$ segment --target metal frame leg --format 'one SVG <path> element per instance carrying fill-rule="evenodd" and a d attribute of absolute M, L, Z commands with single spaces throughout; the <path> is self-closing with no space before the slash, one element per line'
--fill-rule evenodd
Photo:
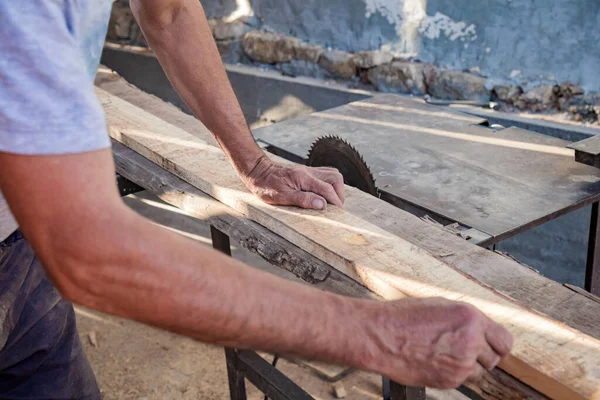
<path fill-rule="evenodd" d="M 246 400 L 247 398 L 245 384 L 245 379 L 243 374 L 239 368 L 239 361 L 236 349 L 225 348 L 226 363 L 231 400 Z M 210 228 L 213 248 L 231 257 L 230 237 L 211 225 Z"/>
<path fill-rule="evenodd" d="M 390 390 L 390 381 L 388 377 L 382 376 L 382 392 L 383 400 L 390 400 L 391 395 Z"/>
<path fill-rule="evenodd" d="M 227 255 L 231 256 L 230 240 L 228 235 L 227 235 L 211 225 L 210 227 L 212 243 L 214 249 L 218 250 Z"/>
<path fill-rule="evenodd" d="M 393 381 L 390 381 L 390 400 L 426 400 L 426 391 L 424 387 L 414 387 L 401 385 Z"/>
<path fill-rule="evenodd" d="M 229 384 L 231 400 L 246 400 L 245 378 L 242 370 L 243 364 L 240 360 L 238 351 L 227 347 L 225 350 Z M 425 400 L 425 388 L 403 386 L 383 377 L 383 392 L 384 400 Z M 273 397 L 277 398 L 308 399 L 312 398 L 305 392 L 287 379 L 282 379 L 281 377 L 277 380 L 282 381 L 281 388 L 275 388 L 272 382 L 267 383 L 263 391 Z M 211 235 L 213 247 L 227 255 L 231 256 L 230 237 L 211 225 Z M 265 377 L 255 378 L 256 384 L 264 381 Z M 274 371 L 269 374 L 271 379 L 276 378 L 273 374 L 278 371 Z M 288 394 L 287 391 L 293 392 Z M 257 371 L 250 371 L 254 373 Z"/>
<path fill-rule="evenodd" d="M 116 173 L 116 180 L 119 192 L 122 197 L 145 190 L 144 188 L 127 179 L 120 175 L 121 174 Z"/>
<path fill-rule="evenodd" d="M 245 384 L 245 378 L 239 367 L 239 361 L 236 349 L 226 348 L 225 347 L 226 363 L 230 395 L 230 400 L 246 400 L 247 398 Z"/>
<path fill-rule="evenodd" d="M 236 350 L 238 361 L 237 370 L 244 374 L 244 377 L 263 393 L 266 398 L 273 400 L 316 400 L 296 384 L 290 379 L 255 352 L 246 350 Z"/>
<path fill-rule="evenodd" d="M 385 377 L 382 378 L 383 400 L 426 400 L 426 389 L 423 387 L 417 387 L 405 386 L 397 383 Z"/>
<path fill-rule="evenodd" d="M 588 291 L 597 296 L 600 296 L 600 223 L 599 202 L 594 202 L 592 206 L 590 226 L 586 268 L 585 283 L 584 288 Z"/>

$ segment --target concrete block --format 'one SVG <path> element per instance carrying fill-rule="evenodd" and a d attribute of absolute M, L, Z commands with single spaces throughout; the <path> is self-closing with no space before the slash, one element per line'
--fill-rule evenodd
<path fill-rule="evenodd" d="M 330 74 L 325 70 L 318 65 L 308 61 L 295 59 L 287 63 L 283 63 L 277 64 L 275 68 L 280 71 L 285 75 L 294 77 L 297 76 L 306 76 L 315 78 L 320 79 L 324 79 L 331 78 Z"/>
<path fill-rule="evenodd" d="M 330 73 L 334 77 L 338 78 L 349 79 L 355 76 L 357 67 L 354 61 L 354 58 L 352 54 L 338 50 L 328 50 L 322 54 L 319 61 L 319 65 Z"/>
<path fill-rule="evenodd" d="M 314 45 L 299 41 L 295 41 L 296 44 L 294 48 L 294 59 L 301 60 L 312 63 L 317 64 L 321 56 L 325 51 L 322 47 Z"/>
<path fill-rule="evenodd" d="M 511 104 L 512 104 L 520 97 L 523 92 L 522 88 L 520 86 L 508 85 L 495 85 L 492 90 L 493 94 L 495 95 L 498 100 Z"/>
<path fill-rule="evenodd" d="M 486 78 L 472 73 L 457 71 L 438 71 L 433 77 L 428 87 L 428 93 L 435 98 L 450 100 L 470 100 L 484 102 L 490 101 L 491 92 L 486 87 Z"/>
<path fill-rule="evenodd" d="M 237 20 L 232 22 L 226 22 L 220 19 L 212 23 L 212 31 L 213 35 L 216 40 L 230 40 L 237 39 L 241 38 L 244 34 L 253 29 L 248 24 L 241 20 Z"/>
<path fill-rule="evenodd" d="M 379 65 L 386 64 L 393 60 L 393 56 L 390 52 L 386 51 L 376 50 L 378 51 L 364 51 L 358 52 L 354 54 L 354 62 L 357 67 L 366 69 L 375 67 Z"/>
<path fill-rule="evenodd" d="M 386 92 L 411 94 L 421 96 L 426 94 L 426 90 L 429 82 L 435 74 L 436 69 L 433 65 L 425 63 L 418 63 L 402 61 L 393 61 L 392 63 L 381 65 L 369 70 L 368 75 L 368 79 L 379 91 Z"/>
<path fill-rule="evenodd" d="M 242 42 L 243 50 L 251 59 L 260 63 L 271 64 L 288 62 L 294 59 L 295 49 L 300 41 L 295 38 L 275 33 L 262 30 L 254 30 L 246 33 L 243 37 Z"/>
<path fill-rule="evenodd" d="M 558 95 L 560 90 L 558 85 L 548 84 L 544 84 L 533 88 L 522 94 L 515 103 L 518 108 L 522 110 L 535 111 L 537 112 L 555 108 L 554 109 L 558 108 Z"/>

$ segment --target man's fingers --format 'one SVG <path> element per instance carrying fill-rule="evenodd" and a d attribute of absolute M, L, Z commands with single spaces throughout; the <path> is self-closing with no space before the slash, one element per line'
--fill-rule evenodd
<path fill-rule="evenodd" d="M 317 170 L 324 171 L 335 172 L 339 172 L 336 168 L 332 167 L 322 166 L 324 167 L 312 167 L 315 168 Z"/>
<path fill-rule="evenodd" d="M 303 180 L 301 189 L 305 191 L 309 191 L 321 196 L 326 199 L 330 203 L 339 207 L 343 207 L 343 203 L 336 192 L 334 188 L 331 184 L 319 179 L 319 178 L 308 175 L 307 179 Z"/>
<path fill-rule="evenodd" d="M 325 181 L 331 184 L 333 187 L 339 199 L 341 200 L 342 204 L 345 202 L 345 188 L 343 178 L 338 178 L 336 175 L 329 180 L 326 179 Z"/>
<path fill-rule="evenodd" d="M 479 381 L 483 376 L 486 372 L 486 370 L 483 366 L 478 363 L 477 362 L 471 373 L 464 382 L 470 382 L 475 383 Z"/>
<path fill-rule="evenodd" d="M 479 356 L 477 360 L 479 364 L 487 370 L 491 370 L 497 365 L 501 358 L 492 348 L 485 346 L 487 347 Z"/>
<path fill-rule="evenodd" d="M 492 349 L 502 358 L 509 354 L 513 344 L 513 338 L 511 334 L 502 326 L 497 324 L 491 320 L 489 320 L 489 325 L 485 332 L 485 336 L 486 340 Z"/>
<path fill-rule="evenodd" d="M 285 205 L 292 205 L 307 209 L 323 210 L 326 206 L 326 200 L 322 197 L 314 193 L 308 192 L 298 191 L 290 193 L 289 198 L 285 200 Z"/>
<path fill-rule="evenodd" d="M 343 177 L 341 173 L 337 170 L 333 168 L 325 167 L 320 167 L 315 171 L 315 175 L 320 179 L 325 182 L 329 183 L 333 188 L 341 202 L 343 206 L 345 199 L 345 190 Z"/>

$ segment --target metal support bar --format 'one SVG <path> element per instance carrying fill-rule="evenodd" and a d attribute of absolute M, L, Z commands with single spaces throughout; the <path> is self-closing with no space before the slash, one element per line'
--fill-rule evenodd
<path fill-rule="evenodd" d="M 302 389 L 286 376 L 261 357 L 256 352 L 245 350 L 236 350 L 238 363 L 237 368 L 245 377 L 271 400 L 313 400 L 315 399 Z"/>
<path fill-rule="evenodd" d="M 600 296 L 600 223 L 599 202 L 592 203 L 592 205 L 588 247 L 586 271 L 584 288 L 589 292 L 597 296 Z"/>
<path fill-rule="evenodd" d="M 426 391 L 424 387 L 417 387 L 405 386 L 390 380 L 383 376 L 382 383 L 383 400 L 426 400 Z"/>
<path fill-rule="evenodd" d="M 269 398 L 273 400 L 315 400 L 311 396 L 283 374 L 257 354 L 251 351 L 225 348 L 226 362 L 231 400 L 247 400 L 245 384 L 245 378 L 251 382 Z M 211 225 L 211 235 L 213 248 L 231 257 L 230 237 Z"/>
<path fill-rule="evenodd" d="M 231 256 L 230 240 L 228 235 L 227 235 L 211 225 L 210 227 L 211 233 L 212 244 L 214 249 L 218 250 L 227 255 Z"/>
<path fill-rule="evenodd" d="M 119 192 L 122 197 L 131 194 L 139 192 L 144 190 L 144 188 L 125 178 L 117 173 L 116 176 L 116 180 Z"/>
<path fill-rule="evenodd" d="M 426 391 L 424 387 L 414 387 L 401 385 L 393 381 L 390 381 L 390 400 L 426 400 Z"/>
<path fill-rule="evenodd" d="M 237 352 L 235 349 L 229 348 L 225 348 L 226 364 L 228 377 L 230 396 L 231 400 L 246 400 L 247 398 L 244 377 L 243 373 L 239 370 L 238 366 L 239 362 Z M 217 229 L 211 225 L 210 228 L 213 248 L 231 257 L 231 249 L 229 236 Z"/>
<path fill-rule="evenodd" d="M 239 371 L 238 366 L 239 362 L 236 349 L 225 348 L 226 362 L 228 377 L 230 396 L 231 400 L 246 400 L 247 398 L 244 377 L 243 373 Z"/>
<path fill-rule="evenodd" d="M 463 385 L 459 387 L 456 390 L 461 393 L 465 396 L 472 400 L 486 400 L 477 393 L 471 389 Z"/>

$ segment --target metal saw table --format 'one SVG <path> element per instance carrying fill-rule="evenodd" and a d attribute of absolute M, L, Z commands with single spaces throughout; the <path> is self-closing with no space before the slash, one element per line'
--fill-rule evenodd
<path fill-rule="evenodd" d="M 295 161 L 304 161 L 313 142 L 327 135 L 339 136 L 356 148 L 372 171 L 381 198 L 396 206 L 419 216 L 428 215 L 444 225 L 458 224 L 471 242 L 487 247 L 589 204 L 593 204 L 585 285 L 588 291 L 600 294 L 600 258 L 597 240 L 600 192 L 600 170 L 576 162 L 568 141 L 517 128 L 495 129 L 487 125 L 487 120 L 395 95 L 382 95 L 255 130 L 255 137 L 273 152 Z"/>

